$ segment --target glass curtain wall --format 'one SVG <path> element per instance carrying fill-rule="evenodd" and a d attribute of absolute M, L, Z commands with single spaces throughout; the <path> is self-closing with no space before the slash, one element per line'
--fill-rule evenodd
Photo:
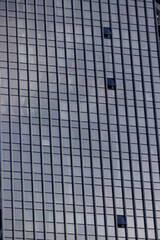
<path fill-rule="evenodd" d="M 0 116 L 1 124 L 1 184 L 3 239 L 8 240 L 108 240 L 133 240 L 160 239 L 160 181 L 159 177 L 160 157 L 159 147 L 160 125 L 160 81 L 158 52 L 157 29 L 155 21 L 155 2 L 150 0 L 4 0 L 0 0 L 0 50 L 1 106 Z"/>

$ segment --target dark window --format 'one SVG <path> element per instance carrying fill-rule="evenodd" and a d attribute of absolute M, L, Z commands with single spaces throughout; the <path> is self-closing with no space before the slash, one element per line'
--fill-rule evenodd
<path fill-rule="evenodd" d="M 113 78 L 107 78 L 108 89 L 114 90 L 116 88 L 115 79 Z"/>
<path fill-rule="evenodd" d="M 118 214 L 117 219 L 118 228 L 125 228 L 126 226 L 126 221 L 124 216 L 123 215 L 119 215 Z"/>
<path fill-rule="evenodd" d="M 111 29 L 107 27 L 104 27 L 104 38 L 111 38 L 112 34 Z"/>

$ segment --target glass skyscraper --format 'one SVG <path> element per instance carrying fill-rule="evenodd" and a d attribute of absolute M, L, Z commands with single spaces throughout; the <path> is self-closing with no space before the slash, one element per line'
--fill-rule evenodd
<path fill-rule="evenodd" d="M 160 1 L 148 0 L 0 0 L 0 75 L 1 109 L 0 114 L 1 130 L 1 220 L 3 240 L 145 240 L 160 240 L 160 102 L 160 73 L 158 27 L 157 18 L 159 22 Z"/>

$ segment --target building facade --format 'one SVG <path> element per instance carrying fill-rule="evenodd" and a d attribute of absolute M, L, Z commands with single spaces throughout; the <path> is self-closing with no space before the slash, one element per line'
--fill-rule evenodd
<path fill-rule="evenodd" d="M 160 150 L 159 146 L 160 126 L 160 83 L 158 27 L 156 23 L 158 4 L 153 0 L 0 0 L 0 42 L 1 110 L 0 114 L 1 128 L 1 198 L 2 240 L 44 240 L 133 240 L 160 239 Z"/>

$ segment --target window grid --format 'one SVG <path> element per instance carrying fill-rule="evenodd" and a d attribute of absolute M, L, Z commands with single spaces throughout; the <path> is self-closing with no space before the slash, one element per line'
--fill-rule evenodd
<path fill-rule="evenodd" d="M 159 153 L 158 144 L 159 120 L 158 97 L 159 81 L 157 43 L 154 19 L 153 3 L 148 1 L 144 3 L 136 1 L 116 1 L 112 3 L 99 0 L 78 2 L 61 0 L 54 3 L 50 0 L 35 1 L 31 0 L 7 0 L 0 3 L 1 20 L 7 24 L 0 24 L 2 95 L 1 101 L 2 137 L 2 185 L 4 238 L 9 239 L 85 239 L 99 239 L 103 240 L 107 237 L 118 239 L 159 238 L 158 218 L 159 182 L 158 159 Z M 117 215 L 124 215 L 126 220 L 126 228 L 119 229 L 117 223 Z M 116 89 L 110 91 L 107 86 L 107 78 L 116 78 Z M 111 28 L 112 38 L 104 39 L 104 27 Z"/>

